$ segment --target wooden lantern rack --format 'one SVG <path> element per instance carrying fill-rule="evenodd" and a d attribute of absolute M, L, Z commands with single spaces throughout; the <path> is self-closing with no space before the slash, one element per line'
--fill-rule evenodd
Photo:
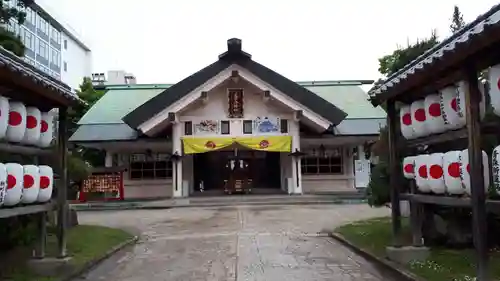
<path fill-rule="evenodd" d="M 472 209 L 474 247 L 477 253 L 477 276 L 480 281 L 488 280 L 487 212 L 500 213 L 500 200 L 487 200 L 484 188 L 481 142 L 481 135 L 490 134 L 500 137 L 500 122 L 481 123 L 479 109 L 481 94 L 479 87 L 478 72 L 500 63 L 500 22 L 498 18 L 500 14 L 500 5 L 496 5 L 492 9 L 475 20 L 450 37 L 434 47 L 369 91 L 374 106 L 386 103 L 389 150 L 389 165 L 390 183 L 393 241 L 395 247 L 402 247 L 400 199 L 404 199 L 410 201 L 410 218 L 413 237 L 413 246 L 423 246 L 421 227 L 421 211 L 425 206 L 434 205 L 468 208 Z M 404 154 L 418 147 L 432 146 L 462 139 L 469 150 L 470 177 L 472 193 L 470 198 L 420 194 L 416 192 L 414 181 L 410 182 L 410 191 L 401 195 L 401 188 L 403 179 L 401 161 Z M 400 133 L 399 117 L 396 109 L 398 101 L 408 104 L 461 80 L 465 80 L 469 85 L 465 95 L 466 126 L 461 129 L 411 140 L 404 140 Z"/>
<path fill-rule="evenodd" d="M 83 102 L 72 92 L 70 87 L 57 80 L 50 77 L 11 53 L 0 47 L 0 95 L 23 103 L 30 106 L 34 106 L 43 111 L 48 111 L 57 107 L 59 116 L 58 129 L 57 149 L 52 148 L 42 148 L 0 141 L 0 151 L 13 155 L 22 155 L 31 156 L 34 165 L 49 159 L 58 164 L 54 168 L 54 174 L 58 174 L 59 180 L 54 182 L 54 189 L 57 193 L 57 200 L 52 200 L 48 203 L 24 205 L 20 204 L 12 207 L 0 207 L 0 218 L 5 218 L 33 214 L 38 214 L 38 242 L 35 251 L 35 258 L 45 258 L 47 212 L 57 210 L 58 258 L 63 258 L 67 256 L 66 247 L 66 236 L 69 207 L 67 201 L 67 188 L 68 184 L 67 167 L 67 111 L 69 107 Z"/>

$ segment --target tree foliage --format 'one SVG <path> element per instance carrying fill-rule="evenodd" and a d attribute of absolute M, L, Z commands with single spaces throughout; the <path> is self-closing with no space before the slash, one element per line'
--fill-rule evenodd
<path fill-rule="evenodd" d="M 465 26 L 465 22 L 463 18 L 463 16 L 458 6 L 455 5 L 451 21 L 450 28 L 453 33 L 457 32 L 459 30 L 464 26 Z"/>
<path fill-rule="evenodd" d="M 85 77 L 77 93 L 82 100 L 86 102 L 85 104 L 81 104 L 72 108 L 68 113 L 69 122 L 68 131 L 68 138 L 76 131 L 78 127 L 77 123 L 92 106 L 104 95 L 104 91 L 98 91 L 94 89 L 91 79 L 87 77 Z M 98 150 L 82 147 L 77 147 L 72 151 L 72 155 L 81 159 L 86 163 L 92 166 L 104 166 L 104 153 Z M 80 167 L 84 164 L 76 163 L 75 159 L 74 167 Z"/>
<path fill-rule="evenodd" d="M 431 48 L 435 45 L 439 43 L 437 35 L 435 31 L 433 31 L 430 37 L 422 39 L 417 39 L 416 43 L 412 44 L 408 43 L 406 47 L 403 48 L 399 47 L 391 54 L 385 56 L 379 59 L 379 67 L 378 71 L 385 76 L 389 76 L 393 74 L 421 55 L 426 51 Z"/>
<path fill-rule="evenodd" d="M 0 0 L 0 24 L 3 26 L 0 26 L 0 46 L 12 52 L 18 56 L 24 56 L 25 51 L 25 47 L 20 37 L 14 33 L 6 29 L 5 25 L 9 24 L 13 21 L 17 21 L 20 25 L 24 23 L 26 16 L 25 8 L 32 4 L 34 2 L 31 0 Z"/>

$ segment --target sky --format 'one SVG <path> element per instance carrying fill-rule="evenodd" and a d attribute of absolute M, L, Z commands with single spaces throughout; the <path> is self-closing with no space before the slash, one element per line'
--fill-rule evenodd
<path fill-rule="evenodd" d="M 428 37 L 435 28 L 441 39 L 450 35 L 449 27 L 454 5 L 458 5 L 467 23 L 499 2 L 494 0 L 344 0 L 245 0 L 92 0 L 36 0 L 63 23 L 69 24 L 92 50 L 92 72 L 106 72 L 110 70 L 123 70 L 133 73 L 137 78 L 138 83 L 172 83 L 177 82 L 217 60 L 218 55 L 226 51 L 226 40 L 233 37 L 241 39 L 244 50 L 252 55 L 252 59 L 295 81 L 379 79 L 378 58 L 390 53 L 400 45 L 406 45 L 408 41 L 413 42 L 418 38 Z"/>

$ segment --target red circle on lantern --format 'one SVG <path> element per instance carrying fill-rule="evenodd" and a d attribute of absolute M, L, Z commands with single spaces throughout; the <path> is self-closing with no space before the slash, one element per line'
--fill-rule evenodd
<path fill-rule="evenodd" d="M 414 173 L 414 165 L 412 164 L 408 164 L 404 166 L 404 171 L 407 173 Z"/>
<path fill-rule="evenodd" d="M 497 83 L 497 86 L 499 90 L 500 88 L 500 78 L 499 76 Z"/>
<path fill-rule="evenodd" d="M 432 165 L 429 169 L 429 173 L 432 178 L 437 179 L 441 178 L 443 175 L 443 170 L 441 166 L 437 165 Z"/>
<path fill-rule="evenodd" d="M 466 169 L 467 173 L 470 173 L 470 164 L 467 164 Z"/>
<path fill-rule="evenodd" d="M 34 178 L 30 175 L 24 175 L 23 180 L 24 187 L 25 189 L 29 189 L 29 188 L 33 187 L 34 183 Z"/>
<path fill-rule="evenodd" d="M 411 114 L 409 113 L 407 113 L 402 116 L 402 121 L 404 125 L 408 126 L 412 124 Z"/>
<path fill-rule="evenodd" d="M 420 108 L 416 110 L 414 114 L 414 118 L 418 121 L 420 122 L 424 122 L 426 119 L 425 110 L 422 108 Z"/>
<path fill-rule="evenodd" d="M 460 177 L 460 164 L 457 162 L 452 162 L 454 163 L 450 163 L 448 167 L 448 174 L 452 177 L 456 178 Z"/>
<path fill-rule="evenodd" d="M 27 121 L 26 126 L 28 129 L 32 129 L 36 128 L 38 121 L 36 118 L 36 117 L 29 115 L 31 116 L 27 116 Z"/>
<path fill-rule="evenodd" d="M 40 187 L 41 189 L 45 189 L 49 187 L 50 183 L 50 178 L 46 176 L 41 176 L 40 179 Z"/>
<path fill-rule="evenodd" d="M 17 181 L 15 176 L 9 174 L 7 177 L 7 189 L 11 189 L 14 188 L 17 183 Z"/>
<path fill-rule="evenodd" d="M 265 140 L 262 140 L 259 144 L 260 148 L 267 148 L 269 145 L 269 141 Z"/>
<path fill-rule="evenodd" d="M 427 167 L 425 166 L 420 166 L 418 170 L 419 176 L 423 178 L 427 178 Z"/>
<path fill-rule="evenodd" d="M 10 111 L 9 114 L 9 122 L 8 122 L 10 126 L 17 126 L 21 124 L 22 122 L 22 117 L 20 113 L 15 111 Z"/>
<path fill-rule="evenodd" d="M 429 106 L 429 112 L 430 116 L 437 117 L 441 116 L 441 109 L 440 104 L 436 103 L 434 103 Z"/>
<path fill-rule="evenodd" d="M 216 144 L 212 141 L 207 141 L 205 145 L 207 148 L 214 149 L 216 146 Z"/>
<path fill-rule="evenodd" d="M 454 97 L 451 101 L 450 105 L 452 109 L 456 112 L 458 111 L 457 103 L 457 99 L 455 98 Z"/>
<path fill-rule="evenodd" d="M 44 133 L 48 131 L 48 123 L 44 120 L 42 120 L 41 123 L 41 132 Z"/>

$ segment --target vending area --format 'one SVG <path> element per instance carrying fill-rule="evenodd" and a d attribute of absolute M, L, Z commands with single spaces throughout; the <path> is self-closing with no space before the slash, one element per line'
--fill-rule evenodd
<path fill-rule="evenodd" d="M 500 214 L 500 71 L 500 4 L 483 15 L 406 66 L 369 92 L 373 105 L 386 104 L 388 114 L 390 187 L 391 193 L 392 225 L 394 238 L 393 247 L 403 249 L 407 246 L 402 242 L 400 205 L 402 200 L 410 201 L 410 219 L 413 238 L 411 247 L 423 247 L 429 245 L 425 235 L 424 216 L 439 209 L 470 210 L 473 242 L 477 256 L 477 280 L 488 280 L 488 258 L 490 247 L 495 237 L 489 236 L 487 217 L 496 216 Z"/>
<path fill-rule="evenodd" d="M 37 214 L 39 220 L 38 227 L 38 243 L 34 253 L 34 258 L 41 259 L 45 257 L 45 247 L 47 232 L 48 212 L 57 210 L 58 259 L 66 257 L 66 226 L 68 215 L 67 190 L 67 112 L 68 108 L 81 102 L 68 86 L 42 73 L 37 69 L 28 64 L 0 47 L 0 191 L 0 219 L 18 216 Z M 58 130 L 54 129 L 54 118 L 58 115 Z M 59 179 L 55 182 L 55 172 Z M 57 140 L 53 139 L 57 134 Z"/>

